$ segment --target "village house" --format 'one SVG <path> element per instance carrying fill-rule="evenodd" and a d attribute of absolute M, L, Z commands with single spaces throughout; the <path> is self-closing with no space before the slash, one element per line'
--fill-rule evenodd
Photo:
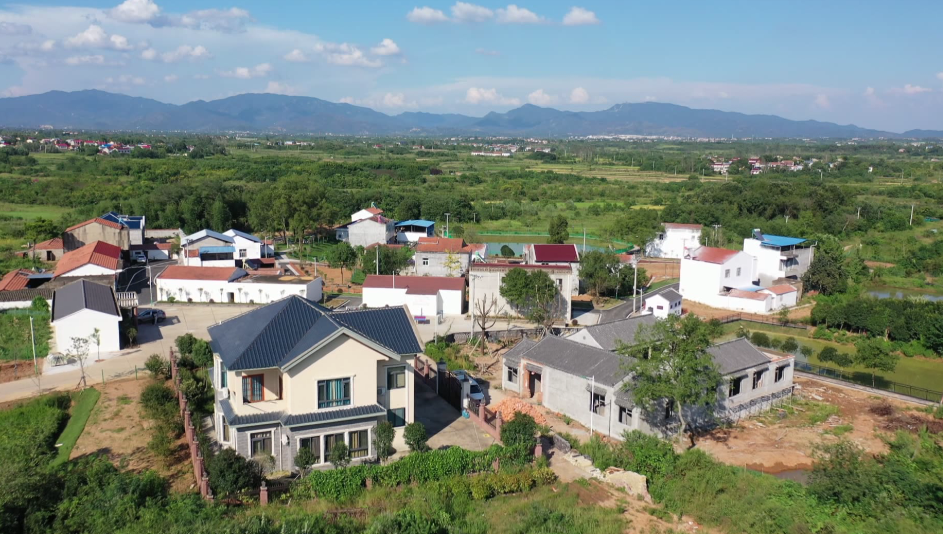
<path fill-rule="evenodd" d="M 116 276 L 121 271 L 123 266 L 121 249 L 113 244 L 102 241 L 95 241 L 65 253 L 57 263 L 54 273 L 54 277 L 74 277 L 104 275 Z"/>
<path fill-rule="evenodd" d="M 265 247 L 262 239 L 248 233 L 233 229 L 230 229 L 222 234 L 232 238 L 235 251 L 235 266 L 242 267 L 244 262 L 253 259 L 259 259 L 264 257 Z"/>
<path fill-rule="evenodd" d="M 730 294 L 732 290 L 741 290 L 752 291 L 762 289 L 755 285 L 754 258 L 748 254 L 740 251 L 703 246 L 689 252 L 681 261 L 680 272 L 679 293 L 685 299 L 715 307 L 736 310 L 763 312 L 755 309 L 757 305 L 752 304 L 738 292 Z"/>
<path fill-rule="evenodd" d="M 366 247 L 377 244 L 387 244 L 393 242 L 396 236 L 395 229 L 395 222 L 378 214 L 370 217 L 358 220 L 335 228 L 336 240 L 348 242 L 353 247 L 361 246 Z"/>
<path fill-rule="evenodd" d="M 469 265 L 474 261 L 484 261 L 486 257 L 486 246 L 482 244 L 466 244 L 462 238 L 428 237 L 423 237 L 418 240 L 413 258 L 415 273 L 420 276 L 464 276 L 468 271 Z"/>
<path fill-rule="evenodd" d="M 649 257 L 682 259 L 688 251 L 699 248 L 702 229 L 701 224 L 663 223 L 664 231 L 657 234 L 655 238 L 646 245 L 645 254 Z"/>
<path fill-rule="evenodd" d="M 659 319 L 666 319 L 668 315 L 682 315 L 682 303 L 683 299 L 680 293 L 671 288 L 665 288 L 645 295 L 642 305 L 642 309 L 652 314 Z"/>
<path fill-rule="evenodd" d="M 354 213 L 351 216 L 351 222 L 357 222 L 357 221 L 373 217 L 373 216 L 380 215 L 384 213 L 382 209 L 377 208 L 375 204 L 371 204 L 371 206 Z"/>
<path fill-rule="evenodd" d="M 525 338 L 503 356 L 502 388 L 526 399 L 533 399 L 552 411 L 563 414 L 600 433 L 620 440 L 626 431 L 638 430 L 650 434 L 665 437 L 673 433 L 680 421 L 671 404 L 661 402 L 653 412 L 646 412 L 633 401 L 631 389 L 631 378 L 625 367 L 632 358 L 578 342 L 579 338 L 564 338 L 548 336 L 538 342 Z M 763 411 L 792 393 L 794 358 L 790 355 L 762 352 L 745 339 L 740 339 L 714 345 L 707 349 L 724 379 L 717 392 L 718 400 L 713 409 L 715 417 L 722 421 L 733 421 Z M 704 407 L 684 406 L 685 418 L 692 427 L 705 427 L 710 424 Z"/>
<path fill-rule="evenodd" d="M 263 304 L 275 301 L 291 295 L 296 295 L 315 301 L 322 300 L 323 280 L 319 277 L 315 278 L 308 276 L 284 276 L 261 274 L 251 274 L 244 269 L 231 266 L 225 267 L 208 267 L 177 265 L 171 265 L 164 269 L 157 277 L 155 281 L 159 300 L 165 301 L 171 298 L 183 302 Z"/>
<path fill-rule="evenodd" d="M 130 245 L 143 245 L 146 226 L 146 221 L 144 216 L 136 216 L 120 215 L 113 211 L 103 214 L 100 218 L 107 221 L 113 222 L 128 228 L 129 242 Z"/>
<path fill-rule="evenodd" d="M 756 275 L 761 285 L 769 285 L 784 279 L 795 281 L 801 278 L 808 269 L 812 261 L 814 249 L 809 241 L 803 238 L 799 238 L 764 234 L 758 229 L 754 229 L 752 237 L 744 239 L 743 251 L 756 259 Z"/>
<path fill-rule="evenodd" d="M 51 262 L 59 260 L 64 254 L 64 249 L 63 240 L 60 236 L 45 241 L 37 243 L 21 253 L 22 257 L 27 258 L 35 258 L 42 261 Z"/>
<path fill-rule="evenodd" d="M 568 265 L 572 273 L 572 279 L 576 282 L 569 288 L 573 296 L 579 295 L 580 290 L 579 279 L 580 256 L 576 244 L 529 244 L 524 246 L 523 253 L 524 263 L 531 265 Z"/>
<path fill-rule="evenodd" d="M 294 459 L 300 449 L 307 448 L 314 453 L 317 466 L 326 465 L 335 443 L 345 443 L 355 464 L 375 459 L 374 433 L 378 422 L 391 421 L 398 432 L 415 418 L 413 358 L 422 351 L 420 339 L 405 309 L 400 307 L 333 312 L 301 297 L 291 296 L 225 321 L 208 329 L 214 354 L 214 366 L 211 372 L 216 393 L 214 416 L 215 439 L 221 446 L 231 448 L 244 457 L 269 457 L 277 470 L 295 470 Z"/>
<path fill-rule="evenodd" d="M 641 328 L 649 328 L 659 320 L 651 313 L 619 320 L 585 327 L 567 336 L 567 339 L 589 346 L 608 351 L 615 351 L 622 345 L 636 345 L 636 336 Z"/>
<path fill-rule="evenodd" d="M 119 352 L 121 343 L 119 324 L 121 320 L 120 309 L 112 287 L 85 280 L 78 280 L 56 290 L 53 297 L 51 311 L 57 349 L 65 355 L 70 350 L 73 338 L 88 338 L 90 355 L 94 355 L 97 351 L 106 352 Z M 91 338 L 97 328 L 100 344 L 96 344 Z"/>
<path fill-rule="evenodd" d="M 572 297 L 576 294 L 572 288 L 580 282 L 574 276 L 572 266 L 567 264 L 536 265 L 501 263 L 473 263 L 469 268 L 470 306 L 474 306 L 474 302 L 483 301 L 490 304 L 494 300 L 496 304 L 493 314 L 498 315 L 508 314 L 512 316 L 520 316 L 522 311 L 512 307 L 500 293 L 500 288 L 505 275 L 512 269 L 519 268 L 530 270 L 536 269 L 545 271 L 557 286 L 557 294 L 550 308 L 552 314 L 561 321 L 569 322 L 572 318 Z"/>
<path fill-rule="evenodd" d="M 122 251 L 128 251 L 130 247 L 130 232 L 128 227 L 117 222 L 99 218 L 95 218 L 77 224 L 66 229 L 62 236 L 64 252 L 73 251 L 89 244 L 100 241 L 116 246 Z"/>
<path fill-rule="evenodd" d="M 421 321 L 431 320 L 436 317 L 447 315 L 462 315 L 465 299 L 465 277 L 368 275 L 363 284 L 363 304 L 368 308 L 380 308 L 388 306 L 405 306 L 411 315 Z"/>
<path fill-rule="evenodd" d="M 435 223 L 432 221 L 418 220 L 408 220 L 395 223 L 396 238 L 396 242 L 401 244 L 418 242 L 422 238 L 435 237 Z"/>
<path fill-rule="evenodd" d="M 233 237 L 209 229 L 205 229 L 184 237 L 181 243 L 181 263 L 188 266 L 231 267 L 235 266 L 235 241 Z"/>

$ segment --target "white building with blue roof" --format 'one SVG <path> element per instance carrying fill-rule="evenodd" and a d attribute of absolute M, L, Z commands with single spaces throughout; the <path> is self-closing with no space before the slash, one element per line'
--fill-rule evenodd
<path fill-rule="evenodd" d="M 397 222 L 395 225 L 396 239 L 397 243 L 417 243 L 421 237 L 435 237 L 435 225 L 434 221 L 416 219 L 418 220 L 408 220 Z"/>
<path fill-rule="evenodd" d="M 758 229 L 754 229 L 752 237 L 744 240 L 743 251 L 755 258 L 755 274 L 759 280 L 760 285 L 767 286 L 774 284 L 777 280 L 799 280 L 808 269 L 812 261 L 814 252 L 813 243 L 805 238 L 801 238 L 764 234 Z"/>

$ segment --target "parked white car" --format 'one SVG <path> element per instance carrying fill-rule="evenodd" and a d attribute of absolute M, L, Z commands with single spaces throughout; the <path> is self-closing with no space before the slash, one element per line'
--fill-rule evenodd
<path fill-rule="evenodd" d="M 456 378 L 462 381 L 468 380 L 470 383 L 469 394 L 469 398 L 480 402 L 484 400 L 484 395 L 482 390 L 476 380 L 465 370 L 459 370 L 454 372 Z"/>
<path fill-rule="evenodd" d="M 147 256 L 145 252 L 140 250 L 134 250 L 136 251 L 131 251 L 130 256 L 132 260 L 136 263 L 147 263 Z"/>

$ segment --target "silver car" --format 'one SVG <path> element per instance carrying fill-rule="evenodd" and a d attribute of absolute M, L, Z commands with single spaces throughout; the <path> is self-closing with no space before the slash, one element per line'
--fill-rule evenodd
<path fill-rule="evenodd" d="M 479 402 L 484 400 L 484 396 L 483 391 L 475 379 L 465 370 L 459 370 L 454 372 L 455 377 L 461 381 L 467 380 L 470 382 L 469 397 L 470 398 Z"/>

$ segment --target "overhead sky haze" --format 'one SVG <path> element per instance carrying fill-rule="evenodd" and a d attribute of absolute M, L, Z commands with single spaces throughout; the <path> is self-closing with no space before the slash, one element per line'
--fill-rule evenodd
<path fill-rule="evenodd" d="M 309 96 L 367 106 L 392 115 L 406 111 L 451 112 L 479 116 L 528 103 L 568 110 L 600 110 L 622 102 L 658 101 L 696 107 L 836 122 L 900 132 L 912 128 L 943 129 L 943 33 L 936 27 L 943 16 L 943 2 L 811 1 L 612 1 L 468 2 L 328 1 L 264 2 L 127 0 L 38 2 L 0 4 L 0 96 L 16 96 L 56 90 L 100 89 L 174 103 L 215 99 L 250 91 Z"/>

